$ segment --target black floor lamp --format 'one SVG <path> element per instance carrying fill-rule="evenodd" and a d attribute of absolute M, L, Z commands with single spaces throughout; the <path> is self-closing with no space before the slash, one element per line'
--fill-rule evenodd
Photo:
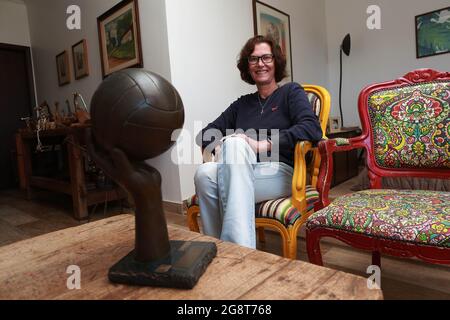
<path fill-rule="evenodd" d="M 351 39 L 350 34 L 347 34 L 344 38 L 341 44 L 340 49 L 340 75 L 339 96 L 339 105 L 341 121 L 341 127 L 345 126 L 344 125 L 344 122 L 343 115 L 341 98 L 342 90 L 342 52 L 343 52 L 348 56 L 349 56 L 351 48 Z"/>

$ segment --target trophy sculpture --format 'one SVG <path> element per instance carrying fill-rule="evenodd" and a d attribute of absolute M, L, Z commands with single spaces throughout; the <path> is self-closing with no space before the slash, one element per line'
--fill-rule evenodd
<path fill-rule="evenodd" d="M 135 249 L 110 268 L 108 276 L 110 281 L 124 284 L 158 286 L 181 288 L 192 288 L 196 283 L 218 251 L 214 242 L 180 241 L 169 241 L 167 225 L 162 207 L 161 184 L 161 177 L 158 171 L 144 161 L 159 155 L 166 151 L 173 145 L 172 134 L 174 130 L 182 128 L 184 121 L 184 111 L 182 101 L 176 89 L 166 80 L 157 74 L 141 69 L 125 69 L 111 75 L 102 82 L 94 94 L 91 103 L 91 111 L 92 129 L 86 131 L 86 137 L 89 153 L 103 171 L 131 194 L 135 203 Z"/>

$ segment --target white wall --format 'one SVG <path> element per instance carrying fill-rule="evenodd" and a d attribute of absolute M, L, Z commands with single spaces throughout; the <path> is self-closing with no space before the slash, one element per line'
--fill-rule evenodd
<path fill-rule="evenodd" d="M 328 83 L 327 52 L 327 45 L 325 17 L 325 0 L 264 0 L 262 1 L 290 15 L 293 67 L 294 81 L 301 83 L 306 83 L 319 85 L 327 87 Z"/>
<path fill-rule="evenodd" d="M 339 46 L 346 33 L 350 33 L 352 38 L 352 47 L 350 57 L 343 55 L 343 80 L 342 103 L 344 115 L 344 126 L 360 125 L 357 109 L 357 100 L 360 90 L 368 84 L 396 79 L 412 70 L 420 68 L 432 68 L 445 71 L 450 70 L 450 55 L 446 54 L 427 58 L 416 59 L 415 34 L 415 27 L 414 16 L 449 6 L 448 0 L 352 0 L 326 0 L 326 12 L 330 91 L 332 95 L 332 115 L 339 115 L 338 97 L 339 91 Z M 381 6 L 381 30 L 367 30 L 366 21 L 369 16 L 366 12 L 367 7 L 372 4 Z"/>
<path fill-rule="evenodd" d="M 53 105 L 55 101 L 59 101 L 61 106 L 65 108 L 65 99 L 72 101 L 72 92 L 80 92 L 88 105 L 92 96 L 102 79 L 98 39 L 96 17 L 120 1 L 118 0 L 99 0 L 95 1 L 83 0 L 75 1 L 81 7 L 81 30 L 67 30 L 66 23 L 67 16 L 66 8 L 75 2 L 68 0 L 42 0 L 38 1 L 26 0 L 29 18 L 31 40 L 33 51 L 38 102 L 47 100 L 49 104 Z M 79 80 L 74 80 L 71 50 L 72 45 L 84 38 L 87 40 L 90 75 Z M 70 59 L 71 83 L 60 88 L 58 85 L 55 56 L 65 50 L 69 51 Z"/>
<path fill-rule="evenodd" d="M 27 9 L 23 1 L 17 0 L 0 0 L 0 43 L 14 44 L 15 45 L 30 46 L 30 40 L 29 27 L 27 13 Z"/>
<path fill-rule="evenodd" d="M 171 81 L 171 75 L 168 39 L 166 9 L 165 0 L 140 0 L 139 4 L 140 16 L 141 33 L 144 61 L 144 68 L 160 74 L 169 81 Z M 146 161 L 157 169 L 158 169 L 162 177 L 162 189 L 163 199 L 166 201 L 181 203 L 182 199 L 181 194 L 179 167 L 171 159 L 171 149 L 165 153 L 153 159 Z M 176 145 L 172 148 L 176 148 Z"/>
<path fill-rule="evenodd" d="M 200 129 L 213 120 L 236 99 L 241 95 L 256 91 L 256 87 L 246 84 L 241 80 L 236 64 L 239 53 L 246 40 L 254 35 L 252 2 L 248 0 L 198 0 L 194 1 L 178 0 L 166 0 L 170 57 L 173 83 L 180 93 L 183 100 L 186 113 L 185 129 L 190 133 L 183 136 L 188 146 L 194 145 L 193 139 Z M 327 56 L 324 17 L 325 4 L 323 0 L 277 0 L 267 2 L 290 15 L 294 82 L 327 85 Z M 181 164 L 180 171 L 181 192 L 183 199 L 194 193 L 193 179 L 197 165 Z M 191 159 L 200 155 L 200 148 L 191 146 Z M 202 121 L 201 125 L 194 126 L 194 121 Z M 186 150 L 180 150 L 180 144 L 177 152 L 185 154 Z"/>
<path fill-rule="evenodd" d="M 209 122 L 213 120 L 234 100 L 241 95 L 253 89 L 240 80 L 239 72 L 236 66 L 237 58 L 242 45 L 253 33 L 251 1 L 233 0 L 196 0 L 193 6 L 193 1 L 179 0 L 166 0 L 168 33 L 172 82 L 179 92 L 183 101 L 186 115 L 184 128 L 189 131 L 191 135 L 184 135 L 182 139 L 187 139 L 187 147 L 193 149 L 178 152 L 191 152 L 192 159 L 195 154 L 200 155 L 200 149 L 194 146 L 193 138 L 195 134 Z M 180 173 L 181 194 L 183 199 L 193 194 L 194 190 L 193 179 L 197 165 L 180 164 Z M 202 121 L 202 125 L 194 132 L 194 121 Z"/>
<path fill-rule="evenodd" d="M 92 96 L 102 79 L 97 27 L 97 17 L 119 2 L 121 0 L 38 0 L 26 0 L 28 11 L 34 62 L 38 102 L 46 100 L 52 105 L 58 100 L 61 106 L 65 106 L 65 100 L 73 101 L 72 92 L 80 92 L 89 106 Z M 160 74 L 170 81 L 170 72 L 165 11 L 165 0 L 139 0 L 141 34 L 144 68 Z M 73 74 L 73 67 L 71 63 L 72 76 L 71 83 L 62 87 L 58 87 L 55 56 L 64 50 L 68 50 L 71 57 L 71 46 L 83 38 L 87 39 L 90 76 L 75 81 Z M 170 156 L 169 152 L 149 161 L 153 165 L 160 171 L 164 178 L 162 188 L 164 200 L 179 202 L 181 198 L 179 186 L 179 176 L 177 166 L 166 159 Z M 77 4 L 81 10 L 81 30 L 68 30 L 66 26 L 66 8 L 72 4 Z"/>

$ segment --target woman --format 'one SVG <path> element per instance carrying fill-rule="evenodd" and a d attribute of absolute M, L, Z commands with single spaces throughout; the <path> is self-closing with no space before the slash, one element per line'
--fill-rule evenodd
<path fill-rule="evenodd" d="M 204 163 L 197 170 L 194 181 L 199 202 L 201 217 L 205 234 L 252 248 L 256 248 L 255 221 L 255 203 L 290 195 L 293 171 L 295 145 L 298 141 L 305 140 L 316 142 L 322 138 L 321 128 L 303 89 L 297 83 L 288 83 L 280 87 L 276 84 L 286 76 L 286 60 L 279 46 L 269 37 L 255 36 L 247 41 L 241 51 L 238 66 L 242 80 L 250 84 L 256 84 L 257 92 L 242 96 L 234 102 L 215 120 L 202 130 L 196 142 L 204 148 L 216 151 L 217 162 Z M 263 157 L 268 155 L 272 161 L 263 161 Z M 230 135 L 230 129 L 239 132 Z"/>

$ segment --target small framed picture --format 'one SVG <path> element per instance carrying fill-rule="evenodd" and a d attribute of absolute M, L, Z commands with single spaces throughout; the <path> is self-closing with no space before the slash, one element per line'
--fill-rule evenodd
<path fill-rule="evenodd" d="M 328 128 L 328 133 L 333 133 L 337 132 L 341 130 L 341 118 L 339 117 L 334 117 L 330 116 L 328 122 L 327 130 Z"/>
<path fill-rule="evenodd" d="M 58 82 L 59 86 L 62 86 L 71 82 L 70 81 L 71 76 L 70 75 L 69 56 L 68 52 L 66 50 L 56 56 L 57 73 L 58 77 Z"/>
<path fill-rule="evenodd" d="M 87 48 L 87 41 L 84 39 L 77 43 L 72 46 L 72 53 L 75 79 L 79 79 L 89 75 L 89 68 Z"/>

